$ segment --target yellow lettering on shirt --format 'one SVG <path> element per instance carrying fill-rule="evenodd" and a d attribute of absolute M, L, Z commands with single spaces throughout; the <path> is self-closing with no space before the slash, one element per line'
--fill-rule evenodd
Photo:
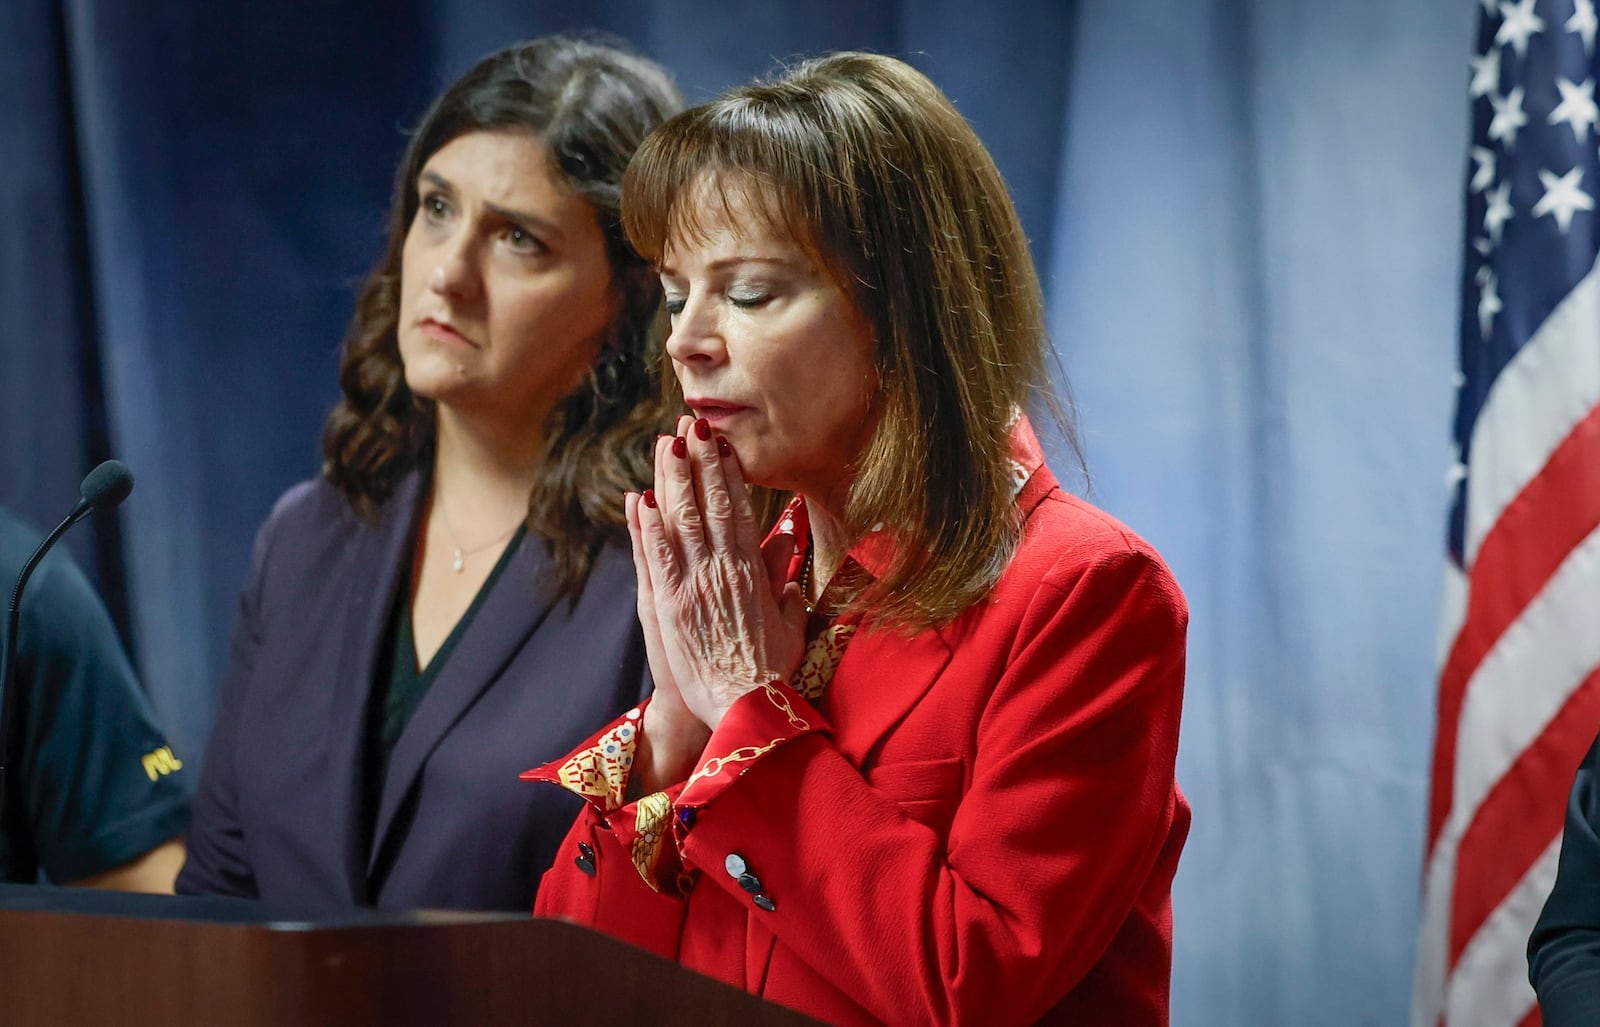
<path fill-rule="evenodd" d="M 168 746 L 163 746 L 141 757 L 141 764 L 150 781 L 154 782 L 160 777 L 168 775 L 183 768 L 183 762 L 179 760 Z"/>

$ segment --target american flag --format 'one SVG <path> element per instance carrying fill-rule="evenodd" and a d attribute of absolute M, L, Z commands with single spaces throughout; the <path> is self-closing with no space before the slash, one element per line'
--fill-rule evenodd
<path fill-rule="evenodd" d="M 1566 796 L 1576 767 L 1600 727 L 1600 272 L 1600 145 L 1594 0 L 1480 0 L 1479 28 L 1469 87 L 1474 127 L 1468 170 L 1460 354 L 1447 572 L 1441 632 L 1437 735 L 1432 766 L 1421 927 L 1412 1017 L 1414 1027 L 1538 1024 L 1539 1014 L 1526 976 L 1525 943 L 1554 879 Z"/>

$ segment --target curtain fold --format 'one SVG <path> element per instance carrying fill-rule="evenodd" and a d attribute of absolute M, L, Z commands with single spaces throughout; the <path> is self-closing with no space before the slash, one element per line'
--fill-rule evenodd
<path fill-rule="evenodd" d="M 1076 384 L 1100 502 L 1153 540 L 1170 561 L 1193 606 L 1180 778 L 1195 806 L 1194 830 L 1176 883 L 1175 1024 L 1373 1024 L 1402 1022 L 1409 1007 L 1434 687 L 1433 649 L 1443 548 L 1461 199 L 1467 137 L 1466 66 L 1475 6 L 1353 0 L 1339 5 L 1259 0 L 1089 0 L 1080 6 L 1053 255 L 1052 325 Z"/>

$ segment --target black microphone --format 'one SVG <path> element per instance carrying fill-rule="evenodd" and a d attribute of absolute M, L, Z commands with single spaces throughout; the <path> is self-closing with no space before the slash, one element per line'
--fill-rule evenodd
<path fill-rule="evenodd" d="M 18 575 L 10 602 L 6 633 L 0 645 L 0 711 L 0 813 L 3 813 L 6 795 L 6 757 L 17 692 L 12 680 L 19 625 L 21 597 L 34 569 L 59 538 L 73 525 L 94 511 L 114 508 L 128 496 L 133 486 L 133 475 L 126 465 L 116 460 L 108 460 L 95 467 L 80 484 L 80 498 L 71 512 L 37 547 Z"/>

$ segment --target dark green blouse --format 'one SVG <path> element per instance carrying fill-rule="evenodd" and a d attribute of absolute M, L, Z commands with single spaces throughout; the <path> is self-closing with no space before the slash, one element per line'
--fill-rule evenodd
<path fill-rule="evenodd" d="M 427 665 L 419 669 L 416 650 L 409 587 L 398 589 L 386 634 L 389 643 L 381 651 L 368 712 L 367 743 L 365 747 L 367 819 L 375 816 L 392 753 L 409 721 L 525 537 L 525 525 L 517 530 L 470 604 Z M 410 583 L 415 571 L 414 553 L 399 580 Z"/>

